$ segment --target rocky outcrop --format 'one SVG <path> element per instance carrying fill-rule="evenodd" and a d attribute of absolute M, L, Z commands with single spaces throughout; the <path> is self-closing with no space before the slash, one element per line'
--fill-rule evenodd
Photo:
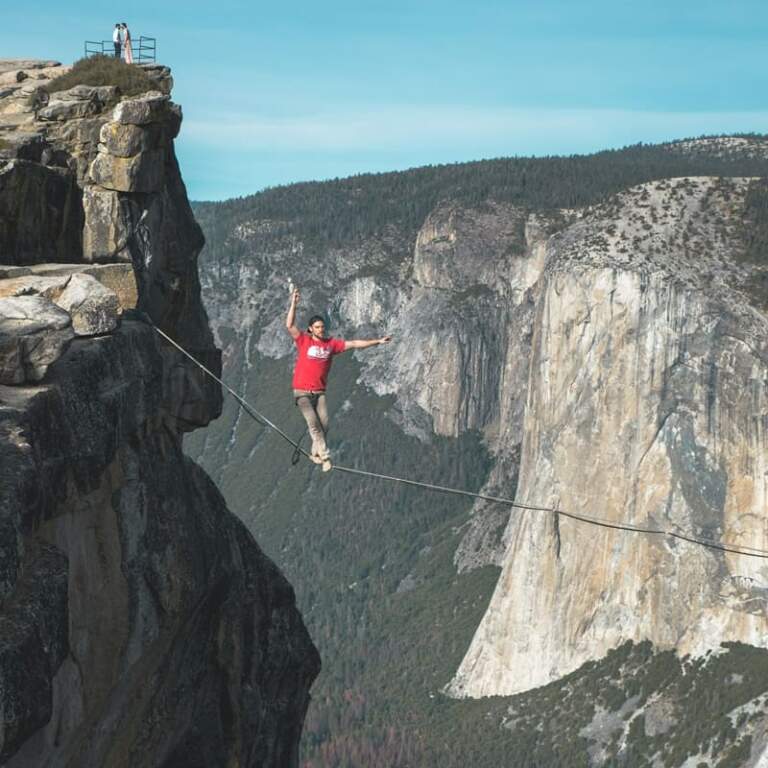
<path fill-rule="evenodd" d="M 42 61 L 36 70 L 27 62 L 27 70 L 6 65 L 9 72 L 44 72 L 48 79 L 34 80 L 36 97 L 27 104 L 24 125 L 10 124 L 0 135 L 12 157 L 0 169 L 0 260 L 1 264 L 23 266 L 44 263 L 94 263 L 122 261 L 132 263 L 136 277 L 138 307 L 211 368 L 217 369 L 220 361 L 204 314 L 198 310 L 199 284 L 195 262 L 204 240 L 191 212 L 172 146 L 181 124 L 181 110 L 161 90 L 116 102 L 115 88 L 81 86 L 49 94 L 43 89 L 57 69 Z M 219 389 L 198 372 L 178 366 L 175 374 L 186 380 L 179 388 L 188 402 L 183 412 L 191 428 L 218 415 L 222 401 Z M 90 104 L 85 113 L 60 120 L 41 115 L 41 103 Z M 150 72 L 158 82 L 171 75 L 161 66 Z M 0 98 L 0 111 L 6 100 Z"/>
<path fill-rule="evenodd" d="M 181 434 L 210 422 L 221 410 L 221 392 L 152 330 L 157 324 L 215 370 L 220 362 L 200 299 L 196 262 L 203 240 L 189 206 L 171 143 L 180 126 L 180 110 L 162 92 L 115 103 L 116 93 L 80 87 L 52 96 L 47 107 L 35 109 L 24 130 L 6 130 L 8 156 L 0 168 L 14 183 L 0 189 L 0 763 L 11 768 L 31 765 L 65 767 L 296 766 L 299 734 L 319 660 L 296 609 L 292 588 L 226 506 L 211 480 L 181 452 Z M 30 63 L 20 63 L 15 76 L 30 70 Z M 48 194 L 58 183 L 67 194 Z"/>

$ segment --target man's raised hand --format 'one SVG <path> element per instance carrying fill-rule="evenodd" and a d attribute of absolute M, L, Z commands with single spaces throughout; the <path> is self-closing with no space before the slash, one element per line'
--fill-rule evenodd
<path fill-rule="evenodd" d="M 292 338 L 296 339 L 300 336 L 300 332 L 295 323 L 296 310 L 299 299 L 299 293 L 298 289 L 294 288 L 291 291 L 291 297 L 289 307 L 285 321 L 285 325 Z"/>
<path fill-rule="evenodd" d="M 392 338 L 392 336 L 391 335 L 387 335 L 379 339 L 379 344 L 385 344 L 390 342 Z"/>

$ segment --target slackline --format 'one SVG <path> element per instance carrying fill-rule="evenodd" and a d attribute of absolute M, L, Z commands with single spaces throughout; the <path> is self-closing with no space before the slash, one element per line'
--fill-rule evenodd
<path fill-rule="evenodd" d="M 647 528 L 627 523 L 622 523 L 587 515 L 578 514 L 554 507 L 543 507 L 524 504 L 504 497 L 468 491 L 360 469 L 332 464 L 333 471 L 388 481 L 441 493 L 469 497 L 522 510 L 546 513 L 594 526 L 652 536 L 671 538 L 714 550 L 737 555 L 764 559 L 768 559 L 768 550 L 743 546 L 727 545 L 666 529 Z M 310 454 L 265 415 L 261 413 L 173 339 L 160 329 L 145 315 L 149 323 L 156 332 L 191 361 L 207 375 L 221 385 L 240 405 L 249 416 L 262 425 L 268 427 L 294 447 L 294 454 L 300 454 L 310 460 Z"/>

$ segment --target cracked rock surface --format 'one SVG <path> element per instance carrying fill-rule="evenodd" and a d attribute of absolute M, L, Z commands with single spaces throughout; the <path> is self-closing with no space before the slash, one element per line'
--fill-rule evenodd
<path fill-rule="evenodd" d="M 115 90 L 80 86 L 45 98 L 42 87 L 62 70 L 53 62 L 0 60 L 0 763 L 8 768 L 180 768 L 229 765 L 283 768 L 297 766 L 299 737 L 319 659 L 297 610 L 292 588 L 225 504 L 210 478 L 181 451 L 182 435 L 215 419 L 221 410 L 221 391 L 160 338 L 150 320 L 216 371 L 220 360 L 199 295 L 197 257 L 204 240 L 192 214 L 172 147 L 182 113 L 170 100 L 170 70 L 152 67 L 160 91 L 115 104 Z"/>

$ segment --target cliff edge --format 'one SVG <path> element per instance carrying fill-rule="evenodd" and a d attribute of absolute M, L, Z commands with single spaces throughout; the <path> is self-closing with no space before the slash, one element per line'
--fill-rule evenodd
<path fill-rule="evenodd" d="M 46 85 L 63 69 L 54 62 L 2 60 L 0 68 L 0 586 L 0 763 L 9 766 L 289 766 L 297 764 L 299 737 L 319 659 L 297 611 L 292 588 L 225 505 L 211 479 L 181 452 L 181 435 L 215 419 L 221 408 L 221 391 L 158 338 L 147 317 L 215 371 L 221 366 L 200 298 L 196 261 L 204 240 L 190 209 L 172 145 L 181 123 L 181 109 L 170 100 L 170 72 L 165 66 L 147 69 L 158 89 L 127 100 L 113 87 L 78 86 L 49 94 Z"/>

